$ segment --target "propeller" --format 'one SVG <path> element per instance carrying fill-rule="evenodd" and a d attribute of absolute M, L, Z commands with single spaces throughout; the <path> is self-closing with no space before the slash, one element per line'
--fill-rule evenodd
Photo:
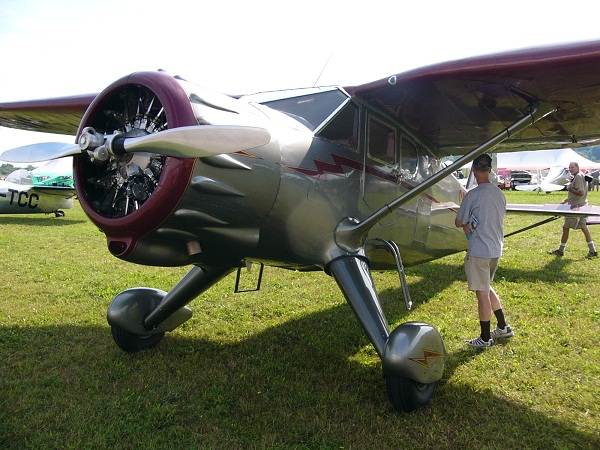
<path fill-rule="evenodd" d="M 269 131 L 263 128 L 246 126 L 234 126 L 202 125 L 169 129 L 161 132 L 135 137 L 128 137 L 122 134 L 106 136 L 98 133 L 90 127 L 84 129 L 79 139 L 79 144 L 69 144 L 54 142 L 33 144 L 7 150 L 0 155 L 0 160 L 17 163 L 38 162 L 86 153 L 98 160 L 107 160 L 111 153 L 117 155 L 138 152 L 156 153 L 168 156 L 187 158 L 197 158 L 241 151 L 262 146 L 270 142 L 271 138 Z"/>
<path fill-rule="evenodd" d="M 0 154 L 0 160 L 15 163 L 25 163 L 46 161 L 63 157 L 76 155 L 82 153 L 78 144 L 67 144 L 63 142 L 47 142 L 27 145 L 7 150 Z"/>
<path fill-rule="evenodd" d="M 204 157 L 227 153 L 233 153 L 262 146 L 270 142 L 271 138 L 269 131 L 263 128 L 244 126 L 226 126 L 204 125 L 177 128 L 130 139 L 119 135 L 113 140 L 112 149 L 115 154 L 142 152 L 157 153 L 169 156 L 186 158 L 195 157 Z"/>

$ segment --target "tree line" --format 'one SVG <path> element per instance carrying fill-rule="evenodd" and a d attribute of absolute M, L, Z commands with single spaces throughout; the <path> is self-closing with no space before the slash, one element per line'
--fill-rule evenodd
<path fill-rule="evenodd" d="M 600 162 L 600 145 L 596 146 L 593 146 L 575 149 L 572 149 L 582 156 L 586 158 L 595 162 Z"/>
<path fill-rule="evenodd" d="M 18 169 L 18 168 L 13 166 L 12 164 L 5 163 L 1 165 L 0 166 L 0 178 L 4 178 L 8 175 L 14 171 Z M 25 169 L 29 171 L 33 170 L 36 168 L 34 166 L 30 165 L 25 168 Z"/>

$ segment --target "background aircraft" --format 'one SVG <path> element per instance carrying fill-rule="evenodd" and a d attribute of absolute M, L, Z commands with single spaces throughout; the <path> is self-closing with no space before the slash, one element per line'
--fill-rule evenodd
<path fill-rule="evenodd" d="M 30 171 L 31 176 L 34 186 L 53 186 L 74 188 L 73 172 L 72 168 L 73 168 L 72 158 L 62 158 L 60 159 L 50 161 Z"/>
<path fill-rule="evenodd" d="M 0 214 L 14 214 L 53 213 L 57 217 L 65 216 L 64 209 L 69 209 L 73 207 L 73 198 L 76 193 L 73 183 L 72 171 L 70 167 L 65 169 L 64 164 L 61 160 L 59 164 L 52 162 L 31 171 L 19 168 L 7 176 L 4 180 L 0 180 Z M 68 164 L 68 158 L 64 158 Z"/>
<path fill-rule="evenodd" d="M 537 168 L 535 177 L 531 177 L 533 178 L 530 184 L 515 185 L 515 189 L 524 191 L 533 192 L 544 192 L 548 193 L 550 192 L 564 190 L 566 184 L 568 180 L 563 183 L 565 184 L 558 184 L 554 182 L 549 182 L 547 177 L 543 177 L 541 169 Z M 552 178 L 551 181 L 557 181 L 556 178 Z"/>
<path fill-rule="evenodd" d="M 600 137 L 598 126 L 600 85 L 600 41 L 474 58 L 426 67 L 357 86 L 301 89 L 244 96 L 226 96 L 161 72 L 140 72 L 120 78 L 98 94 L 0 104 L 0 125 L 22 129 L 77 135 L 77 144 L 52 143 L 34 144 L 2 153 L 0 160 L 26 163 L 74 155 L 75 184 L 81 205 L 92 221 L 106 234 L 108 249 L 115 256 L 135 263 L 159 266 L 193 265 L 188 274 L 168 293 L 151 288 L 133 288 L 120 293 L 111 302 L 107 315 L 115 343 L 128 352 L 156 346 L 165 334 L 192 317 L 187 304 L 228 274 L 252 262 L 299 270 L 322 270 L 333 276 L 381 359 L 389 400 L 398 409 L 409 411 L 427 404 L 443 374 L 445 350 L 440 334 L 430 324 L 408 321 L 390 332 L 370 270 L 398 270 L 403 281 L 403 266 L 423 263 L 466 249 L 467 240 L 453 222 L 465 190 L 451 174 L 484 152 L 598 144 Z M 510 211 L 555 215 L 599 214 L 592 206 L 571 211 L 566 205 L 536 206 L 508 205 Z M 445 168 L 440 162 L 441 156 L 464 155 Z"/>

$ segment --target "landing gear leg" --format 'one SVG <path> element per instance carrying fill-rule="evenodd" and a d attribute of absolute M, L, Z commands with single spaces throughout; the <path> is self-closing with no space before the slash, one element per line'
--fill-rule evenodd
<path fill-rule="evenodd" d="M 390 333 L 387 322 L 379 301 L 366 258 L 358 256 L 344 256 L 332 261 L 327 269 L 335 279 L 368 337 L 382 361 L 383 373 L 386 380 L 388 396 L 391 403 L 398 410 L 409 412 L 428 404 L 435 390 L 435 384 L 442 377 L 444 365 L 445 349 L 440 335 L 435 329 L 426 323 L 408 322 L 400 325 Z"/>
<path fill-rule="evenodd" d="M 154 310 L 144 319 L 144 327 L 147 329 L 153 329 L 179 309 L 184 306 L 211 287 L 234 270 L 234 268 L 204 269 L 198 266 L 194 266 L 168 293 L 155 310 Z"/>
<path fill-rule="evenodd" d="M 107 319 L 111 326 L 113 338 L 119 347 L 125 351 L 131 352 L 151 348 L 159 344 L 166 331 L 171 331 L 189 319 L 192 313 L 187 304 L 235 269 L 234 268 L 206 269 L 195 266 L 168 293 L 159 290 L 147 288 L 135 288 L 126 290 L 115 296 L 108 308 Z"/>
<path fill-rule="evenodd" d="M 383 357 L 384 348 L 390 333 L 386 318 L 379 302 L 373 280 L 366 259 L 359 257 L 342 257 L 332 261 L 329 266 L 329 270 L 337 283 L 379 356 Z"/>

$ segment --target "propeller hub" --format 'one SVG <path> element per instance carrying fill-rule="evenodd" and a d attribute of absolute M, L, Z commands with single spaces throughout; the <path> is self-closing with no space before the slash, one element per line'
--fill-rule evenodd
<path fill-rule="evenodd" d="M 91 151 L 103 145 L 105 141 L 104 135 L 99 133 L 92 127 L 87 127 L 83 129 L 78 141 L 79 146 L 82 151 Z"/>

